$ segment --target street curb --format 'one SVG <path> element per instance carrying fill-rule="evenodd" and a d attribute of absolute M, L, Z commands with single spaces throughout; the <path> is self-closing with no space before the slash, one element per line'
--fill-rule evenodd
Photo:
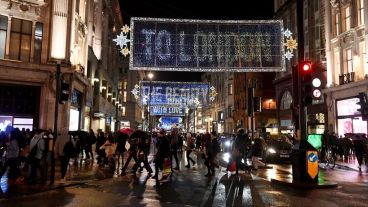
<path fill-rule="evenodd" d="M 271 184 L 273 184 L 290 187 L 304 189 L 324 189 L 335 188 L 339 185 L 337 183 L 329 182 L 320 183 L 314 184 L 305 183 L 297 182 L 293 183 L 295 182 L 282 181 L 284 180 L 271 179 Z"/>
<path fill-rule="evenodd" d="M 38 191 L 36 191 L 25 193 L 13 195 L 4 196 L 3 198 L 0 198 L 0 202 L 9 199 L 22 197 L 34 195 L 41 193 L 47 192 L 49 191 L 61 189 L 71 187 L 82 185 L 86 183 L 87 182 L 74 182 L 76 183 L 72 183 L 63 185 L 59 185 L 55 186 L 45 189 Z"/>

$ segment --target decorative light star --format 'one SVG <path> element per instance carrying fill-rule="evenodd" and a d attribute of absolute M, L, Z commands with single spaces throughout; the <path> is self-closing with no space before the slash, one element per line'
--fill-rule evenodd
<path fill-rule="evenodd" d="M 116 44 L 118 47 L 119 45 L 121 49 L 125 47 L 127 47 L 127 45 L 130 41 L 127 37 L 127 35 L 125 35 L 122 33 L 119 34 L 121 35 L 118 35 L 116 39 L 113 39 L 113 41 L 117 43 Z"/>
<path fill-rule="evenodd" d="M 124 34 L 125 34 L 129 33 L 130 29 L 130 27 L 129 26 L 125 24 L 121 29 Z"/>
<path fill-rule="evenodd" d="M 295 48 L 295 50 L 297 49 L 297 45 L 298 45 L 296 41 L 296 40 L 291 37 L 283 44 L 287 47 L 287 49 L 292 53 Z"/>
<path fill-rule="evenodd" d="M 287 51 L 284 55 L 286 59 L 290 60 L 294 55 L 289 51 Z"/>
<path fill-rule="evenodd" d="M 123 56 L 126 57 L 130 52 L 128 48 L 126 47 L 125 47 L 120 51 Z"/>
<path fill-rule="evenodd" d="M 292 32 L 288 29 L 286 29 L 283 33 L 286 38 L 289 38 L 292 34 Z"/>

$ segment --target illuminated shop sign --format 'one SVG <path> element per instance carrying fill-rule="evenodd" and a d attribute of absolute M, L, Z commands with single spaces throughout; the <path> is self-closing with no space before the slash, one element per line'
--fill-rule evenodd
<path fill-rule="evenodd" d="M 185 116 L 185 107 L 183 106 L 178 105 L 178 106 L 159 105 L 152 105 L 154 106 L 150 106 L 150 115 L 157 115 L 174 116 Z"/>
<path fill-rule="evenodd" d="M 141 81 L 140 93 L 142 102 L 146 105 L 148 102 L 152 105 L 179 105 L 194 106 L 197 102 L 203 105 L 207 105 L 209 102 L 209 85 L 205 83 L 201 83 L 173 82 L 169 82 L 151 81 L 153 82 L 145 81 Z M 152 91 L 152 93 L 149 92 Z"/>
<path fill-rule="evenodd" d="M 221 71 L 239 72 L 262 71 L 285 71 L 283 24 L 282 20 L 254 20 L 250 21 L 206 20 L 161 19 L 153 18 L 131 18 L 131 26 L 130 69 L 135 70 L 197 71 L 223 72 Z"/>

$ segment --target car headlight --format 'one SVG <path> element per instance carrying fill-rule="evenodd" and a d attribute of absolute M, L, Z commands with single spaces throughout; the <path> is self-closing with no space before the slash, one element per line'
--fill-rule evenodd
<path fill-rule="evenodd" d="M 268 151 L 269 153 L 274 154 L 276 153 L 276 150 L 272 148 L 269 148 Z"/>
<path fill-rule="evenodd" d="M 229 141 L 225 141 L 225 146 L 227 147 L 231 146 L 231 142 Z"/>

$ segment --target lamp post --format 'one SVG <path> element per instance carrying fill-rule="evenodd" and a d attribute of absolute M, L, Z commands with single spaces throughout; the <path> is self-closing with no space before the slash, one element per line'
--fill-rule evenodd
<path fill-rule="evenodd" d="M 151 99 L 152 89 L 152 80 L 154 76 L 153 73 L 149 72 L 147 76 L 149 80 L 149 97 L 147 107 L 148 105 L 148 129 L 151 133 L 151 137 L 152 135 L 152 129 L 151 125 L 150 106 Z"/>

